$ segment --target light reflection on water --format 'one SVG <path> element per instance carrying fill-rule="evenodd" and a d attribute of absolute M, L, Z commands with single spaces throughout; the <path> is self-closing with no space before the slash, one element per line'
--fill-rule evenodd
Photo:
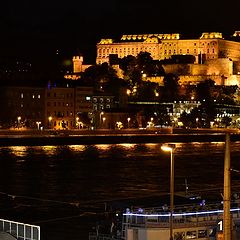
<path fill-rule="evenodd" d="M 0 147 L 0 192 L 4 192 L 18 196 L 25 196 L 39 198 L 39 202 L 24 198 L 16 197 L 12 207 L 7 208 L 0 195 L 0 215 L 8 217 L 17 216 L 23 221 L 32 223 L 38 221 L 40 217 L 44 219 L 55 217 L 62 217 L 72 213 L 77 214 L 82 211 L 89 211 L 93 208 L 103 207 L 103 203 L 118 199 L 139 198 L 169 192 L 170 155 L 160 151 L 161 144 L 100 144 L 96 145 L 43 146 L 39 147 Z M 176 143 L 175 156 L 175 191 L 183 191 L 186 177 L 189 184 L 189 190 L 202 189 L 208 189 L 214 187 L 222 187 L 223 181 L 224 143 Z M 239 170 L 240 153 L 239 142 L 231 143 L 231 161 L 234 168 Z M 78 210 L 72 209 L 71 202 L 80 204 Z M 76 233 L 70 239 L 85 239 Z M 55 238 L 51 237 L 51 240 L 60 239 L 66 239 L 66 236 L 59 236 Z M 57 201 L 60 203 L 47 202 L 46 199 Z M 29 205 L 29 207 L 15 208 L 20 205 L 22 206 Z M 80 222 L 71 223 L 73 227 Z M 43 233 L 45 240 L 50 239 Z M 9 212 L 2 209 L 13 209 Z M 57 223 L 64 229 L 61 222 Z M 236 175 L 232 177 L 238 179 Z M 86 232 L 81 234 L 85 236 Z"/>

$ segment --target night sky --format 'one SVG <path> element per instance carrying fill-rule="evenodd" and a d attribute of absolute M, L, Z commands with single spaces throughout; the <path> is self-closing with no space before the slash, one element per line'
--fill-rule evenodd
<path fill-rule="evenodd" d="M 86 63 L 94 63 L 95 55 L 95 44 L 103 37 L 116 37 L 122 34 L 163 33 L 170 33 L 177 32 L 182 34 L 195 35 L 199 36 L 203 31 L 216 31 L 231 34 L 236 30 L 240 30 L 240 1 L 229 1 L 205 0 L 201 1 L 187 0 L 148 0 L 144 1 L 130 0 L 104 0 L 100 1 L 94 0 L 70 0 L 66 1 L 46 0 L 39 1 L 27 0 L 18 1 L 12 0 L 1 4 L 0 24 L 1 30 L 1 35 L 0 56 L 1 60 L 8 59 L 22 59 L 45 67 L 50 61 L 54 60 L 57 50 L 60 56 L 71 58 L 73 54 L 81 53 L 84 55 Z"/>

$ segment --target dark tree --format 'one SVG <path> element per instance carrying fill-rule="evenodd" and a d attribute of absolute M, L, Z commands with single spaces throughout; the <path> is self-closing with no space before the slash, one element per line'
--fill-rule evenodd
<path fill-rule="evenodd" d="M 178 84 L 179 78 L 174 74 L 171 73 L 166 75 L 165 76 L 163 80 L 164 86 L 163 91 L 163 100 L 171 102 L 178 99 L 179 82 Z"/>
<path fill-rule="evenodd" d="M 207 103 L 213 100 L 212 90 L 213 90 L 215 86 L 215 82 L 213 80 L 209 79 L 207 80 L 206 80 L 202 82 L 197 85 L 197 92 L 196 90 L 198 100 L 207 102 Z"/>

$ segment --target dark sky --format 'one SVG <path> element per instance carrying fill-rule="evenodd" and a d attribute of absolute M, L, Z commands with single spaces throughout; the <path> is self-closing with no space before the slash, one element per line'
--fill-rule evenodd
<path fill-rule="evenodd" d="M 238 12 L 240 8 L 240 1 L 236 1 L 204 0 L 200 1 L 192 0 L 129 0 L 64 0 L 44 0 L 40 1 L 26 0 L 11 0 L 1 4 L 0 24 L 1 32 L 0 59 L 11 58 L 26 59 L 36 64 L 43 64 L 54 58 L 57 48 L 61 55 L 68 57 L 79 52 L 83 54 L 87 62 L 93 63 L 95 55 L 95 46 L 101 37 L 114 37 L 122 34 L 133 33 L 170 33 L 175 32 L 193 34 L 200 34 L 204 31 L 217 31 L 231 34 L 235 30 L 240 30 L 240 15 Z"/>

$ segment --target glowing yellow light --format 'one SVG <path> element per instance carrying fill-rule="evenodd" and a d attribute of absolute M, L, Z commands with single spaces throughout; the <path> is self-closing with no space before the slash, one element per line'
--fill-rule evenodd
<path fill-rule="evenodd" d="M 176 145 L 162 145 L 161 148 L 162 150 L 168 152 L 172 152 L 174 150 L 175 146 Z"/>

